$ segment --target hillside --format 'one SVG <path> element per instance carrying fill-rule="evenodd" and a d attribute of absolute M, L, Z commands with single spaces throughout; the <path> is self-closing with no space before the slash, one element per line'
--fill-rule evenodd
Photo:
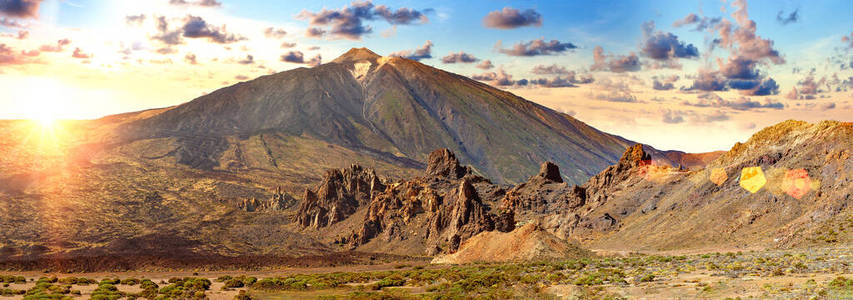
<path fill-rule="evenodd" d="M 528 191 L 516 201 L 504 201 L 506 207 L 513 207 L 517 216 L 525 216 L 529 219 L 542 219 L 545 227 L 559 236 L 577 240 L 587 247 L 617 250 L 655 250 L 742 248 L 770 248 L 849 243 L 853 238 L 853 214 L 850 210 L 853 191 L 853 163 L 850 159 L 850 150 L 853 145 L 853 124 L 828 121 L 815 124 L 797 121 L 786 121 L 758 132 L 747 142 L 737 144 L 702 170 L 684 171 L 650 164 L 648 154 L 638 146 L 629 149 L 618 163 L 590 179 L 586 184 L 572 189 L 564 184 L 549 187 L 529 188 L 537 182 L 526 182 Z M 541 212 L 528 203 L 552 203 L 557 199 L 542 191 L 550 191 L 564 189 L 572 192 L 563 203 L 570 203 L 567 210 Z M 746 189 L 754 183 L 757 190 L 753 193 Z"/>

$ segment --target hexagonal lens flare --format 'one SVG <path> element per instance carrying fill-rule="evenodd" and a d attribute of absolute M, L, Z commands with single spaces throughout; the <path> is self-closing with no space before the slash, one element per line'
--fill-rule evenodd
<path fill-rule="evenodd" d="M 740 178 L 740 186 L 750 192 L 755 193 L 763 187 L 767 182 L 767 181 L 761 167 L 747 167 L 742 169 L 742 172 Z"/>
<path fill-rule="evenodd" d="M 782 189 L 789 195 L 797 199 L 800 199 L 811 190 L 811 180 L 809 176 L 807 171 L 803 169 L 794 169 L 786 171 L 782 184 Z"/>
<path fill-rule="evenodd" d="M 728 179 L 727 174 L 723 168 L 716 168 L 711 171 L 710 178 L 711 181 L 718 186 L 720 186 L 724 184 L 727 179 Z"/>

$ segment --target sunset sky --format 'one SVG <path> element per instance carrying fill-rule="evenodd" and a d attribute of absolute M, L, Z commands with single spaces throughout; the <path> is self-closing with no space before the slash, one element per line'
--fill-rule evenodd
<path fill-rule="evenodd" d="M 849 17 L 850 1 L 494 1 L 362 1 L 96 0 L 0 0 L 0 119 L 52 118 L 87 119 L 124 112 L 176 105 L 225 86 L 267 74 L 328 62 L 353 47 L 367 47 L 381 55 L 405 56 L 442 69 L 472 77 L 573 116 L 601 130 L 660 148 L 698 152 L 727 149 L 764 127 L 788 119 L 853 121 L 853 18 Z"/>

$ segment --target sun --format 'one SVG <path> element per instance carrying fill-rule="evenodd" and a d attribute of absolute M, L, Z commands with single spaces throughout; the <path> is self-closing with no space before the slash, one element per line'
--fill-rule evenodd
<path fill-rule="evenodd" d="M 52 113 L 46 113 L 39 115 L 32 119 L 43 129 L 54 129 L 57 124 L 58 118 L 57 120 L 57 115 Z"/>
<path fill-rule="evenodd" d="M 32 78 L 21 83 L 26 86 L 27 93 L 14 96 L 20 100 L 18 105 L 21 112 L 30 120 L 43 129 L 50 129 L 57 126 L 58 120 L 64 116 L 68 115 L 71 108 L 69 105 L 74 99 L 74 93 L 64 84 L 58 80 L 45 78 Z"/>

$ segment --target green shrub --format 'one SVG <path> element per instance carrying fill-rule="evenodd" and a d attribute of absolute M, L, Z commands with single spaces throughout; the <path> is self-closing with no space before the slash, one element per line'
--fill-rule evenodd
<path fill-rule="evenodd" d="M 234 278 L 227 280 L 224 284 L 223 289 L 234 288 L 240 288 L 245 286 L 244 282 L 242 280 L 235 278 Z"/>
<path fill-rule="evenodd" d="M 236 296 L 235 294 L 234 300 L 250 300 L 252 299 L 245 290 L 241 290 Z"/>
<path fill-rule="evenodd" d="M 654 281 L 654 280 L 656 276 L 653 274 L 647 274 L 643 276 L 639 279 L 639 282 L 650 282 Z"/>
<path fill-rule="evenodd" d="M 401 286 L 405 285 L 406 281 L 405 279 L 398 275 L 387 277 L 371 285 L 371 289 L 375 290 L 379 290 L 386 287 Z"/>

